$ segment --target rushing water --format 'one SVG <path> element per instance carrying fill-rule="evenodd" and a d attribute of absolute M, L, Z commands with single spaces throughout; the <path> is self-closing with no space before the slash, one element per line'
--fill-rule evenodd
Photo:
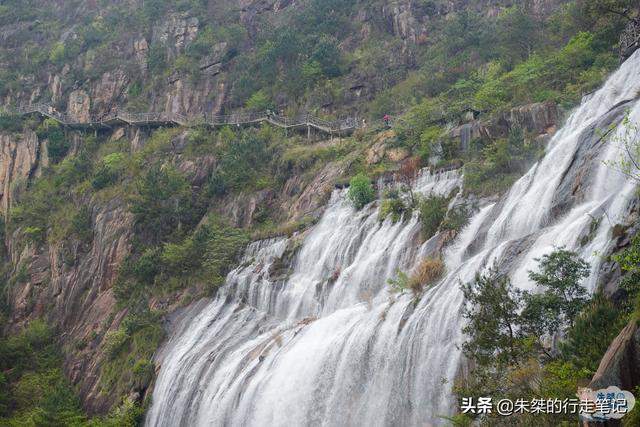
<path fill-rule="evenodd" d="M 389 219 L 380 224 L 375 203 L 356 213 L 345 199 L 344 191 L 335 191 L 321 220 L 302 240 L 276 239 L 253 243 L 246 251 L 242 265 L 231 273 L 215 300 L 196 304 L 187 311 L 157 358 L 161 366 L 146 422 L 147 426 L 200 426 L 421 425 L 436 423 L 454 410 L 450 389 L 460 367 L 462 342 L 460 310 L 464 300 L 458 284 L 497 263 L 522 289 L 531 287 L 526 271 L 535 267 L 534 259 L 560 245 L 577 251 L 593 265 L 588 287 L 595 288 L 602 256 L 611 246 L 611 228 L 626 216 L 634 194 L 634 184 L 602 161 L 619 159 L 622 150 L 610 137 L 602 140 L 594 129 L 620 121 L 622 108 L 614 108 L 621 102 L 636 98 L 640 89 L 640 52 L 636 53 L 591 97 L 575 110 L 565 125 L 548 144 L 546 155 L 525 174 L 498 203 L 480 206 L 468 224 L 445 251 L 446 277 L 425 293 L 416 305 L 410 294 L 393 294 L 386 283 L 399 270 L 410 271 L 422 258 L 438 248 L 437 238 L 421 243 L 419 222 L 416 216 L 394 224 Z M 434 175 L 424 173 L 415 181 L 414 192 L 447 195 L 462 183 L 457 171 Z M 640 102 L 627 102 L 633 120 L 640 121 Z M 288 266 L 279 260 L 289 258 L 288 248 L 299 246 Z"/>

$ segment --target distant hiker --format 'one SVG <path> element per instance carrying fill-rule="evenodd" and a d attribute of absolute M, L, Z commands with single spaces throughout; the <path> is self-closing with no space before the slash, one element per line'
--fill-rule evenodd
<path fill-rule="evenodd" d="M 384 123 L 385 127 L 387 127 L 388 129 L 390 122 L 390 116 L 387 114 L 385 114 L 383 118 Z"/>
<path fill-rule="evenodd" d="M 366 121 L 365 119 L 362 119 L 362 128 L 365 129 L 366 129 L 367 126 Z"/>

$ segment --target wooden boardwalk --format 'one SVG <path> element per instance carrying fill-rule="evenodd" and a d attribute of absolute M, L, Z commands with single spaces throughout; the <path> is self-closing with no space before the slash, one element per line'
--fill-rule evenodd
<path fill-rule="evenodd" d="M 184 127 L 205 126 L 213 128 L 225 126 L 247 126 L 268 123 L 287 130 L 305 130 L 310 134 L 312 129 L 330 135 L 336 135 L 349 134 L 361 127 L 359 120 L 350 118 L 342 120 L 330 121 L 324 120 L 309 114 L 303 114 L 293 117 L 281 116 L 269 111 L 228 115 L 204 115 L 188 118 L 180 114 L 172 113 L 157 113 L 153 112 L 139 113 L 118 111 L 99 118 L 92 118 L 87 121 L 79 121 L 66 114 L 58 112 L 49 104 L 29 104 L 9 112 L 19 115 L 26 115 L 37 114 L 54 120 L 66 127 L 76 129 L 108 129 L 123 125 L 145 127 L 186 126 Z"/>

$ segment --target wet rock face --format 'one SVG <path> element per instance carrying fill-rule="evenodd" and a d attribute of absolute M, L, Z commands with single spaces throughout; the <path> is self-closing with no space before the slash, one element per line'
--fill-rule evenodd
<path fill-rule="evenodd" d="M 587 128 L 579 137 L 578 148 L 570 166 L 561 181 L 554 197 L 552 211 L 552 218 L 559 217 L 571 207 L 584 200 L 585 194 L 588 190 L 593 179 L 593 173 L 598 169 L 594 163 L 606 145 L 598 133 L 602 129 L 606 129 L 610 126 L 620 123 L 624 116 L 628 104 L 623 104 L 614 108 L 600 120 Z"/>

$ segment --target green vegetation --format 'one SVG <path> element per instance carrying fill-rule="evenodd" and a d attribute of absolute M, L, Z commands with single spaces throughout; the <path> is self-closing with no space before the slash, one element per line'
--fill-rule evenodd
<path fill-rule="evenodd" d="M 417 301 L 422 295 L 426 288 L 435 284 L 443 277 L 446 269 L 444 262 L 439 258 L 424 258 L 417 266 L 410 276 L 402 271 L 396 271 L 396 277 L 388 280 L 388 283 L 395 292 L 403 292 L 409 290 L 412 292 Z"/>
<path fill-rule="evenodd" d="M 597 293 L 590 298 L 580 283 L 588 276 L 589 266 L 574 253 L 561 248 L 539 259 L 538 271 L 530 272 L 529 276 L 540 288 L 538 293 L 531 293 L 515 289 L 507 277 L 500 274 L 495 268 L 462 286 L 466 302 L 464 317 L 469 321 L 463 330 L 468 338 L 463 347 L 464 354 L 475 362 L 476 368 L 466 383 L 456 384 L 457 396 L 492 396 L 496 398 L 524 398 L 528 397 L 569 398 L 575 395 L 577 388 L 591 378 L 609 344 L 629 319 L 629 310 L 621 310 L 602 294 Z M 547 414 L 536 416 L 535 423 L 546 425 L 572 420 L 571 416 Z M 489 425 L 502 425 L 505 421 L 491 416 L 481 421 Z M 551 347 L 548 341 L 559 333 L 562 338 L 557 348 Z M 527 415 L 519 415 L 519 423 L 535 422 Z"/>
<path fill-rule="evenodd" d="M 108 333 L 105 339 L 105 346 L 104 351 L 107 360 L 102 364 L 101 375 L 103 393 L 116 393 L 121 396 L 132 390 L 143 392 L 150 384 L 154 376 L 154 364 L 150 361 L 164 336 L 164 330 L 161 328 L 159 314 L 147 311 L 136 314 L 128 315 L 122 322 L 119 329 Z"/>
<path fill-rule="evenodd" d="M 422 225 L 422 231 L 424 236 L 428 238 L 434 235 L 438 230 L 446 215 L 449 202 L 448 198 L 437 196 L 429 196 L 431 197 L 424 198 L 418 201 L 418 209 L 419 215 Z"/>
<path fill-rule="evenodd" d="M 361 209 L 366 205 L 375 199 L 375 191 L 370 179 L 366 176 L 361 174 L 355 176 L 351 179 L 348 192 L 348 196 L 357 210 Z"/>
<path fill-rule="evenodd" d="M 391 171 L 407 181 L 430 159 L 439 158 L 436 168 L 464 165 L 465 191 L 484 196 L 505 190 L 536 159 L 542 149 L 526 132 L 515 129 L 499 138 L 480 137 L 465 148 L 446 134 L 467 112 L 494 119 L 516 105 L 552 100 L 567 108 L 596 87 L 617 63 L 615 45 L 631 0 L 568 0 L 548 15 L 518 4 L 490 14 L 467 7 L 442 16 L 438 2 L 413 1 L 410 13 L 427 27 L 428 38 L 419 33 L 416 42 L 391 33 L 380 3 L 362 4 L 337 0 L 313 0 L 285 7 L 274 20 L 269 12 L 251 14 L 251 22 L 242 21 L 235 2 L 146 0 L 135 9 L 127 2 L 98 2 L 95 7 L 77 9 L 75 4 L 48 6 L 32 0 L 5 0 L 0 6 L 0 25 L 9 29 L 0 49 L 0 97 L 7 100 L 58 101 L 57 110 L 64 111 L 73 84 L 91 93 L 107 71 L 125 73 L 124 108 L 146 112 L 168 91 L 168 79 L 180 78 L 184 89 L 204 94 L 202 105 L 218 105 L 204 86 L 215 80 L 201 65 L 219 62 L 226 93 L 223 111 L 272 109 L 292 114 L 309 108 L 330 118 L 354 114 L 377 120 L 385 114 L 393 114 L 395 137 L 384 143 L 409 153 L 398 172 L 390 160 L 366 163 L 371 134 L 363 131 L 348 139 L 312 144 L 267 126 L 256 129 L 191 129 L 185 139 L 180 128 L 153 131 L 141 150 L 132 154 L 128 142 L 84 135 L 79 143 L 54 121 L 0 114 L 0 130 L 10 134 L 33 128 L 41 140 L 46 139 L 51 166 L 29 182 L 14 182 L 6 232 L 15 234 L 19 248 L 29 243 L 35 251 L 60 254 L 62 263 L 69 265 L 90 248 L 96 223 L 113 211 L 124 222 L 133 221 L 131 248 L 113 285 L 119 307 L 129 314 L 119 327 L 104 338 L 105 363 L 102 369 L 103 391 L 126 395 L 129 390 L 146 390 L 153 377 L 152 355 L 163 336 L 160 312 L 149 309 L 153 301 L 181 296 L 194 297 L 215 293 L 250 238 L 296 233 L 314 222 L 311 215 L 290 223 L 272 200 L 278 194 L 295 194 L 332 161 L 344 174 L 337 179 L 343 184 L 350 180 L 349 198 L 358 210 L 377 198 L 372 180 Z M 503 387 L 521 377 L 540 379 L 536 394 L 565 395 L 593 370 L 614 330 L 604 323 L 620 325 L 637 306 L 638 241 L 634 241 L 617 259 L 626 273 L 621 290 L 628 296 L 622 308 L 598 294 L 589 299 L 578 285 L 586 267 L 570 253 L 559 251 L 541 260 L 541 271 L 531 275 L 544 291 L 538 294 L 519 293 L 503 276 L 480 278 L 466 292 L 480 309 L 467 314 L 482 327 L 466 349 L 480 366 L 471 393 L 489 390 L 495 395 L 517 392 Z M 139 421 L 143 409 L 126 399 L 109 419 L 87 420 L 60 372 L 60 355 L 55 353 L 53 333 L 34 323 L 25 333 L 0 342 L 0 399 L 0 414 L 9 424 L 130 425 Z M 380 219 L 396 222 L 418 212 L 425 237 L 456 234 L 467 222 L 469 213 L 465 205 L 448 208 L 452 197 L 416 197 L 407 190 L 386 192 L 380 203 Z M 446 273 L 441 259 L 426 259 L 410 275 L 400 272 L 391 286 L 420 295 Z M 172 38 L 153 37 L 170 12 L 199 21 L 196 39 L 177 48 Z M 237 227 L 225 218 L 224 208 L 239 199 L 268 194 L 258 200 L 250 230 Z M 144 73 L 136 55 L 122 56 L 143 35 L 150 44 Z M 2 299 L 15 284 L 28 280 L 27 266 L 22 263 L 2 286 Z M 562 330 L 565 337 L 556 351 L 549 350 L 539 337 Z M 62 96 L 50 93 L 52 75 L 63 78 Z M 30 353 L 24 363 L 8 355 Z M 632 171 L 631 162 L 620 165 L 621 170 Z M 580 343 L 589 343 L 589 351 L 580 351 Z M 489 325 L 499 333 L 488 334 Z"/>
<path fill-rule="evenodd" d="M 222 284 L 226 275 L 238 258 L 242 250 L 249 240 L 246 232 L 226 225 L 217 218 L 210 216 L 205 224 L 197 228 L 193 233 L 177 243 L 167 242 L 158 246 L 147 246 L 142 252 L 133 254 L 122 267 L 120 279 L 116 284 L 116 296 L 121 302 L 130 304 L 141 299 L 150 292 L 157 294 L 182 288 L 199 283 L 205 283 L 210 292 Z"/>
<path fill-rule="evenodd" d="M 47 119 L 35 130 L 40 139 L 46 139 L 48 142 L 47 148 L 49 157 L 53 163 L 57 163 L 65 157 L 70 147 L 70 143 L 59 123 L 52 119 Z"/>
<path fill-rule="evenodd" d="M 379 212 L 379 217 L 380 221 L 384 221 L 389 215 L 394 224 L 404 217 L 406 220 L 410 215 L 413 208 L 409 202 L 404 200 L 398 190 L 389 190 L 384 193 Z"/>
<path fill-rule="evenodd" d="M 35 320 L 19 333 L 0 340 L 0 425 L 13 426 L 88 426 L 96 427 L 119 426 L 134 427 L 142 421 L 143 410 L 127 401 L 107 417 L 88 419 L 83 413 L 73 387 L 64 376 L 62 370 L 62 356 L 54 337 L 54 333 L 44 321 Z"/>
<path fill-rule="evenodd" d="M 534 142 L 526 142 L 522 131 L 517 128 L 511 131 L 508 139 L 499 139 L 479 148 L 478 152 L 479 156 L 465 164 L 464 189 L 468 192 L 484 195 L 507 190 L 515 180 L 521 176 L 536 157 L 541 154 L 544 147 L 536 146 Z"/>
<path fill-rule="evenodd" d="M 54 341 L 52 332 L 43 321 L 35 321 L 19 334 L 0 340 L 0 410 L 0 424 L 7 425 L 66 425 L 77 424 L 84 419 L 79 408 L 79 403 L 61 370 L 62 360 Z"/>

